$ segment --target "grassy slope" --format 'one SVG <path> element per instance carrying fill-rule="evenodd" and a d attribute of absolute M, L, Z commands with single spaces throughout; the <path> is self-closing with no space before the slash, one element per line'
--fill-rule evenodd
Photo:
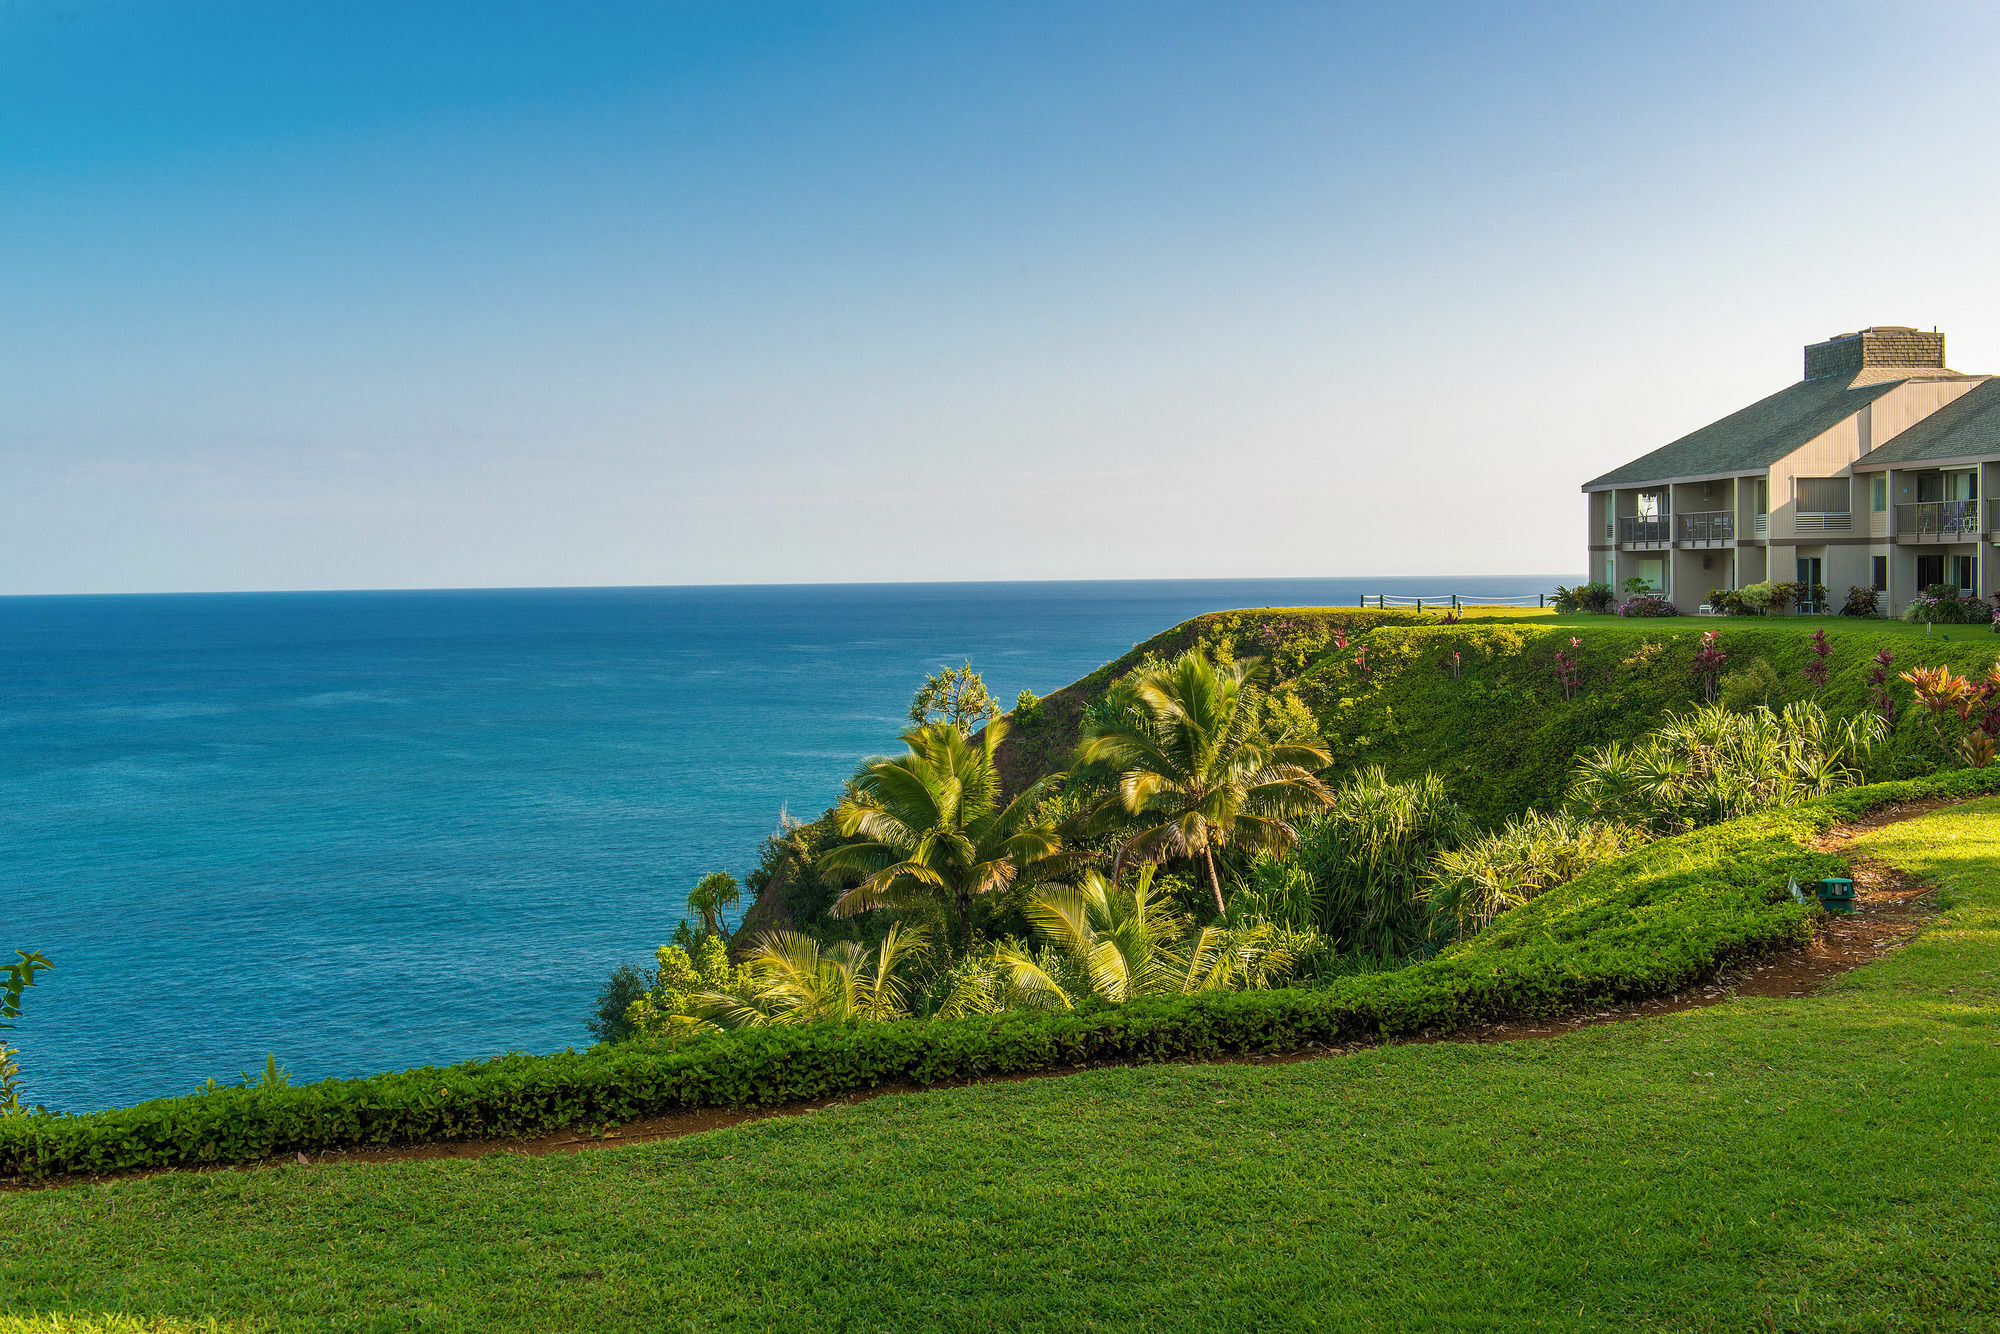
<path fill-rule="evenodd" d="M 1379 762 L 1397 779 L 1434 769 L 1446 777 L 1458 799 L 1489 825 L 1528 808 L 1558 803 L 1577 750 L 1638 736 L 1667 710 L 1693 704 L 1701 689 L 1690 665 L 1704 631 L 1718 631 L 1733 670 L 1763 657 L 1781 678 L 1774 704 L 1809 693 L 1801 675 L 1813 629 L 1825 629 L 1835 649 L 1827 702 L 1846 714 L 1866 707 L 1869 658 L 1884 646 L 1895 654 L 1894 669 L 1945 662 L 1979 676 L 1994 663 L 2000 640 L 1983 627 L 1942 627 L 1934 636 L 1899 622 L 1828 618 L 1639 620 L 1504 610 L 1472 612 L 1460 626 L 1440 626 L 1435 615 L 1316 609 L 1217 613 L 1175 627 L 1043 702 L 1043 716 L 1018 730 L 1003 752 L 1010 786 L 1063 765 L 1075 741 L 1083 708 L 1145 653 L 1171 654 L 1197 644 L 1270 658 L 1280 678 L 1294 681 L 1333 741 L 1335 774 Z M 1582 695 L 1565 703 L 1553 658 L 1580 638 Z M 1352 640 L 1347 651 L 1334 651 L 1323 640 L 1336 625 Z M 1454 650 L 1463 654 L 1461 674 L 1454 680 L 1443 664 Z M 1352 665 L 1356 650 L 1366 648 L 1370 667 L 1365 674 Z"/>
<path fill-rule="evenodd" d="M 1948 884 L 1947 909 L 1916 944 L 1810 1000 L 1749 1000 L 1532 1043 L 1404 1046 L 1300 1064 L 1150 1067 L 936 1092 L 665 1143 L 565 1157 L 166 1176 L 0 1198 L 0 1308 L 40 1332 L 48 1310 L 291 1328 L 633 1329 L 1316 1328 L 2000 1329 L 2000 1290 L 1989 1248 L 2000 1229 L 2000 1041 L 2000 800 L 1986 800 L 1877 832 L 1867 850 Z"/>

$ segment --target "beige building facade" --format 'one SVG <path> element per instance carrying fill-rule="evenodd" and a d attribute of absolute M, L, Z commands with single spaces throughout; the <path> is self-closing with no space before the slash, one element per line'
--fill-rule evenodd
<path fill-rule="evenodd" d="M 1825 584 L 1834 611 L 1852 586 L 1877 588 L 1885 612 L 1895 615 L 1921 589 L 1941 582 L 1981 596 L 2000 588 L 2000 500 L 2000 448 L 2000 379 L 1948 369 L 1942 332 L 1877 326 L 1806 346 L 1801 381 L 1585 484 L 1590 578 L 1620 588 L 1634 577 L 1663 592 L 1686 614 L 1702 608 L 1712 590 L 1732 590 L 1766 580 Z"/>

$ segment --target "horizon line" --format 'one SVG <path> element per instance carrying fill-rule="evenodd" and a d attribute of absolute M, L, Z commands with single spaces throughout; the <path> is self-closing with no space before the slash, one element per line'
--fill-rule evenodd
<path fill-rule="evenodd" d="M 1325 583 L 1339 581 L 1376 580 L 1402 582 L 1421 580 L 1537 580 L 1588 577 L 1544 573 L 1458 574 L 1256 575 L 1170 577 L 1082 577 L 1039 579 L 735 581 L 687 583 L 364 586 L 320 588 L 252 588 L 0 593 L 0 601 L 36 599 L 146 597 L 321 596 L 368 594 L 663 591 L 733 589 L 937 588 L 1103 584 Z"/>

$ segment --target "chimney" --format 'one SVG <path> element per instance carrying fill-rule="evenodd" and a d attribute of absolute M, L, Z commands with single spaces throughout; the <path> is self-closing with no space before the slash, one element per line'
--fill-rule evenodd
<path fill-rule="evenodd" d="M 1945 365 L 1943 333 L 1898 326 L 1876 326 L 1852 333 L 1841 334 L 1804 348 L 1804 378 L 1808 381 L 1835 376 L 1855 376 L 1869 369 L 1943 369 Z"/>

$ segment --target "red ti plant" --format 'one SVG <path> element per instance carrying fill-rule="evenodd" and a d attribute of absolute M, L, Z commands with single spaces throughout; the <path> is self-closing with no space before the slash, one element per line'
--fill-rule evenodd
<path fill-rule="evenodd" d="M 1461 678 L 1463 662 L 1462 651 L 1456 649 L 1442 661 L 1446 669 L 1455 681 Z"/>
<path fill-rule="evenodd" d="M 1810 641 L 1813 657 L 1800 670 L 1816 694 L 1826 686 L 1830 673 L 1829 657 L 1832 651 L 1823 628 L 1815 630 Z"/>
<path fill-rule="evenodd" d="M 1333 642 L 1336 650 L 1343 651 L 1348 647 L 1349 641 L 1344 628 L 1336 626 L 1333 631 Z"/>
<path fill-rule="evenodd" d="M 1719 688 L 1719 677 L 1728 659 L 1728 653 L 1719 646 L 1719 633 L 1711 630 L 1703 634 L 1700 646 L 1693 660 L 1694 671 L 1703 686 L 1704 698 L 1712 704 L 1717 699 Z"/>
<path fill-rule="evenodd" d="M 1891 650 L 1883 648 L 1872 659 L 1874 664 L 1865 680 L 1870 687 L 1871 707 L 1886 727 L 1893 727 L 1899 709 L 1888 687 L 1888 670 L 1895 659 Z"/>
<path fill-rule="evenodd" d="M 1353 660 L 1355 668 L 1360 675 L 1365 678 L 1371 673 L 1367 663 L 1367 654 L 1366 647 L 1364 646 L 1357 650 Z"/>
<path fill-rule="evenodd" d="M 1564 702 L 1570 702 L 1581 690 L 1580 663 L 1580 638 L 1571 637 L 1569 651 L 1558 650 L 1555 659 L 1555 664 L 1558 682 L 1563 692 Z"/>

